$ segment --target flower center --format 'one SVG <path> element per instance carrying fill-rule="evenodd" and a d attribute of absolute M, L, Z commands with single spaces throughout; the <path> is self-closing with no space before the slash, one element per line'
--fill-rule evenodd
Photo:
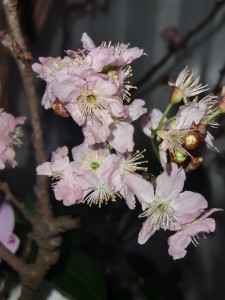
<path fill-rule="evenodd" d="M 116 80 L 120 79 L 119 78 L 118 73 L 116 70 L 111 69 L 109 70 L 108 70 L 106 74 Z"/>
<path fill-rule="evenodd" d="M 141 217 L 148 217 L 150 220 L 149 225 L 151 229 L 152 234 L 154 234 L 156 230 L 162 228 L 165 230 L 174 228 L 174 224 L 172 224 L 176 221 L 179 223 L 175 216 L 174 215 L 174 211 L 171 205 L 171 200 L 167 200 L 167 201 L 161 199 L 156 196 L 152 203 L 149 206 L 143 213 L 139 215 L 139 219 Z"/>
<path fill-rule="evenodd" d="M 98 169 L 100 165 L 98 164 L 100 163 L 94 162 L 91 163 L 91 168 L 94 170 Z"/>
<path fill-rule="evenodd" d="M 92 104 L 95 105 L 96 105 L 96 97 L 93 95 L 88 95 L 87 98 L 87 102 Z"/>
<path fill-rule="evenodd" d="M 147 163 L 149 162 L 147 161 L 141 161 L 139 160 L 144 158 L 144 157 L 143 153 L 147 150 L 145 148 L 144 150 L 140 152 L 138 149 L 134 154 L 130 153 L 129 154 L 126 159 L 125 156 L 120 164 L 121 172 L 121 176 L 123 177 L 127 172 L 131 173 L 135 173 L 138 170 L 146 172 L 148 171 L 148 169 L 147 167 L 143 167 L 142 164 Z"/>
<path fill-rule="evenodd" d="M 83 156 L 81 158 L 81 167 L 84 167 L 89 169 L 96 170 L 101 166 L 106 156 L 106 154 L 99 154 L 99 151 L 94 151 L 88 154 L 89 155 Z"/>

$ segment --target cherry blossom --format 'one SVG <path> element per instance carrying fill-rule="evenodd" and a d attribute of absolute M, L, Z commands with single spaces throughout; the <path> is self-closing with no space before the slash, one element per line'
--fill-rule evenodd
<path fill-rule="evenodd" d="M 184 225 L 184 227 L 174 235 L 170 236 L 168 240 L 169 248 L 168 252 L 172 257 L 173 255 L 173 260 L 182 258 L 186 255 L 187 251 L 185 250 L 187 247 L 191 242 L 196 246 L 200 243 L 198 242 L 199 236 L 201 233 L 204 237 L 204 233 L 208 233 L 216 231 L 215 230 L 215 220 L 207 217 L 211 215 L 211 214 L 217 211 L 221 211 L 222 209 L 213 208 L 205 212 L 197 219 L 190 223 Z"/>
<path fill-rule="evenodd" d="M 22 142 L 21 141 L 23 134 L 22 130 L 20 126 L 21 125 L 25 123 L 26 117 L 19 117 L 15 118 L 12 114 L 7 113 L 0 109 L 0 169 L 4 169 L 7 163 L 14 167 L 18 164 L 15 160 L 16 152 L 15 154 L 14 146 L 20 146 Z"/>
<path fill-rule="evenodd" d="M 8 202 L 4 201 L 3 200 L 0 204 L 0 225 L 1 223 L 0 230 L 0 242 L 9 250 L 14 253 L 16 252 L 19 246 L 20 242 L 19 238 L 12 232 L 14 231 L 15 219 L 14 212 L 12 207 Z"/>

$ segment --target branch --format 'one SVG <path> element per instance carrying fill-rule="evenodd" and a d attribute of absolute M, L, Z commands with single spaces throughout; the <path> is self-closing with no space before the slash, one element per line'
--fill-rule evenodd
<path fill-rule="evenodd" d="M 68 215 L 66 216 L 62 216 L 57 218 L 57 225 L 58 229 L 60 232 L 64 232 L 68 230 L 75 229 L 79 228 L 81 223 L 81 219 L 79 218 L 71 218 L 73 217 Z"/>
<path fill-rule="evenodd" d="M 28 272 L 28 266 L 23 262 L 24 261 L 9 251 L 4 245 L 0 243 L 0 258 L 2 259 L 10 265 L 15 271 L 20 272 L 21 270 L 25 270 L 23 271 Z"/>
<path fill-rule="evenodd" d="M 38 165 L 48 160 L 44 149 L 43 136 L 40 117 L 39 112 L 40 106 L 38 96 L 36 92 L 34 83 L 33 78 L 33 72 L 29 62 L 32 58 L 31 54 L 29 54 L 25 41 L 22 34 L 17 12 L 17 0 L 4 0 L 3 3 L 5 13 L 8 24 L 10 34 L 2 34 L 2 43 L 8 48 L 15 59 L 18 65 L 20 71 L 24 86 L 27 97 L 28 106 L 30 115 L 30 121 L 33 129 L 32 138 L 33 147 L 34 147 L 35 158 Z M 53 215 L 48 191 L 48 181 L 47 177 L 41 176 L 37 177 L 36 185 L 34 190 L 38 201 L 39 206 L 38 211 L 39 215 L 52 219 Z"/>
<path fill-rule="evenodd" d="M 0 183 L 0 190 L 4 192 L 5 196 L 5 200 L 11 202 L 22 214 L 32 225 L 34 221 L 34 217 L 31 215 L 29 213 L 26 209 L 24 205 L 24 204 L 17 200 L 17 199 L 11 192 L 9 187 L 7 183 L 1 182 Z"/>
<path fill-rule="evenodd" d="M 164 57 L 157 63 L 151 67 L 149 71 L 147 71 L 145 75 L 136 83 L 135 82 L 135 86 L 141 86 L 146 81 L 152 77 L 173 55 L 183 49 L 189 41 L 207 25 L 217 14 L 225 3 L 225 0 L 223 0 L 219 2 L 216 2 L 212 10 L 203 21 L 198 24 L 194 29 L 190 30 L 178 44 L 174 48 L 170 49 Z"/>
<path fill-rule="evenodd" d="M 225 63 L 223 67 L 220 71 L 220 75 L 218 80 L 213 90 L 213 93 L 216 94 L 220 92 L 221 92 L 222 86 L 222 82 L 225 75 Z"/>

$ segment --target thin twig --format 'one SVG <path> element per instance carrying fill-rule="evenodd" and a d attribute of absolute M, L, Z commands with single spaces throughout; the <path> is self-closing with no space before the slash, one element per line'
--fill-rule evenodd
<path fill-rule="evenodd" d="M 5 200 L 11 202 L 22 214 L 32 225 L 34 221 L 34 218 L 26 209 L 23 203 L 22 203 L 14 196 L 10 190 L 10 189 L 7 183 L 3 182 L 0 182 L 0 190 L 4 192 L 5 196 Z"/>
<path fill-rule="evenodd" d="M 220 71 L 220 75 L 218 80 L 213 90 L 213 93 L 216 94 L 220 92 L 221 92 L 222 86 L 222 82 L 225 75 L 225 63 L 223 67 Z"/>
<path fill-rule="evenodd" d="M 223 0 L 219 2 L 216 2 L 212 10 L 203 21 L 200 22 L 194 29 L 190 30 L 178 44 L 167 52 L 163 58 L 157 63 L 151 67 L 149 71 L 145 72 L 147 73 L 134 85 L 139 87 L 143 84 L 153 76 L 170 58 L 172 56 L 176 53 L 183 49 L 191 39 L 203 29 L 217 14 L 225 3 L 225 0 Z"/>

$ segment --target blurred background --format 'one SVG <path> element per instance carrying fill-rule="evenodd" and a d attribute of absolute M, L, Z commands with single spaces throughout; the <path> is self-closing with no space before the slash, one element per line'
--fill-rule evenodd
<path fill-rule="evenodd" d="M 138 85 L 138 90 L 133 95 L 132 99 L 139 98 L 144 99 L 149 112 L 155 107 L 163 110 L 167 105 L 171 91 L 166 82 L 175 80 L 180 71 L 187 65 L 199 73 L 203 84 L 209 83 L 211 90 L 220 95 L 222 85 L 225 85 L 225 1 L 203 0 L 67 0 L 19 0 L 19 6 L 24 32 L 29 44 L 35 62 L 41 56 L 64 56 L 64 50 L 83 48 L 80 40 L 83 32 L 87 32 L 97 46 L 106 41 L 129 43 L 145 50 L 148 55 L 137 60 L 133 65 L 133 75 L 131 82 Z M 214 215 L 217 225 L 216 233 L 208 235 L 206 240 L 201 239 L 199 247 L 189 246 L 187 255 L 183 260 L 175 261 L 168 255 L 167 234 L 162 231 L 158 232 L 144 245 L 139 245 L 136 240 L 143 220 L 136 218 L 141 210 L 139 205 L 135 211 L 130 211 L 121 199 L 102 208 L 81 205 L 70 207 L 65 207 L 55 200 L 51 192 L 54 209 L 56 214 L 70 213 L 82 217 L 84 225 L 78 230 L 64 235 L 64 244 L 60 261 L 49 274 L 47 280 L 70 298 L 80 300 L 102 300 L 106 299 L 121 300 L 220 300 L 225 299 L 225 224 L 224 213 L 218 213 Z M 222 115 L 220 128 L 210 132 L 215 136 L 215 144 L 221 151 L 219 155 L 207 150 L 203 154 L 204 162 L 196 172 L 187 174 L 186 189 L 203 194 L 209 203 L 209 207 L 225 208 L 225 121 Z M 0 180 L 7 181 L 16 195 L 29 206 L 29 210 L 36 211 L 32 189 L 35 179 L 35 164 L 30 141 L 30 130 L 29 121 L 25 128 L 24 144 L 17 152 L 18 168 L 1 171 Z M 17 67 L 6 50 L 0 46 L 0 106 L 17 116 L 28 115 L 23 87 Z M 83 141 L 81 129 L 70 119 L 59 118 L 50 111 L 41 109 L 46 147 L 48 155 L 59 146 L 67 145 L 70 149 Z M 149 139 L 141 132 L 137 120 L 135 138 L 136 149 L 148 148 L 149 171 L 158 176 L 160 168 L 151 149 Z M 18 214 L 16 232 L 25 241 L 29 228 Z M 36 85 L 41 100 L 46 84 L 39 78 L 35 78 Z M 0 30 L 6 27 L 1 5 L 0 4 Z M 2 264 L 9 274 L 9 269 Z"/>

